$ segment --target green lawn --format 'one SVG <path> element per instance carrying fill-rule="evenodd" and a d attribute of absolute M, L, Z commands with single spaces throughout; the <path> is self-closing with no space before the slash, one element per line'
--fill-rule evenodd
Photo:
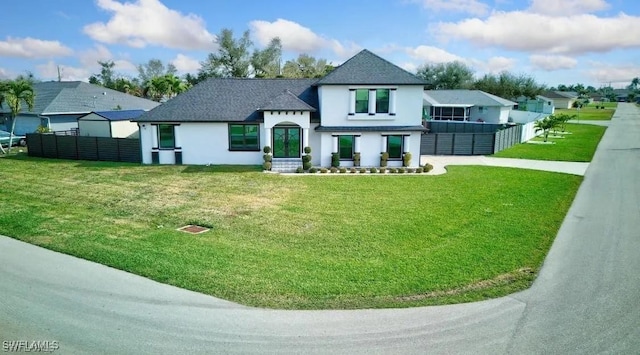
<path fill-rule="evenodd" d="M 258 172 L 254 167 L 143 166 L 132 164 L 35 159 L 20 155 L 0 159 L 0 191 L 4 213 L 0 214 L 0 234 L 12 236 L 18 239 L 148 277 L 155 280 L 253 306 L 308 309 L 341 308 L 398 307 L 471 301 L 504 295 L 529 287 L 545 256 L 582 180 L 579 176 L 505 168 L 453 166 L 442 176 L 283 176 Z M 212 227 L 211 231 L 196 236 L 177 231 L 177 227 L 194 223 Z"/>
<path fill-rule="evenodd" d="M 528 159 L 564 161 L 590 162 L 601 139 L 607 127 L 584 124 L 566 124 L 566 131 L 572 134 L 560 135 L 566 138 L 549 138 L 548 140 L 556 144 L 535 144 L 525 143 L 519 144 L 495 154 L 493 156 L 498 157 Z M 536 137 L 532 141 L 543 141 L 542 137 Z"/>
<path fill-rule="evenodd" d="M 606 103 L 605 109 L 596 108 L 595 104 L 591 104 L 579 110 L 575 108 L 567 109 L 555 109 L 555 115 L 563 113 L 571 115 L 575 115 L 577 120 L 611 120 L 617 106 L 617 103 Z"/>

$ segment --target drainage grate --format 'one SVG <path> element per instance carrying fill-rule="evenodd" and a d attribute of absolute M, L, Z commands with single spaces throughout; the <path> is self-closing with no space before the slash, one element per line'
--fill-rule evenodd
<path fill-rule="evenodd" d="M 193 225 L 189 225 L 176 229 L 179 231 L 181 231 L 192 234 L 198 234 L 206 232 L 210 230 L 209 228 L 201 227 L 203 226 Z"/>

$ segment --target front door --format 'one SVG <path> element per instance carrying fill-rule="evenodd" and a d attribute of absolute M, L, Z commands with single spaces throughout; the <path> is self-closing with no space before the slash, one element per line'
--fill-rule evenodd
<path fill-rule="evenodd" d="M 300 158 L 300 127 L 273 127 L 273 158 Z"/>

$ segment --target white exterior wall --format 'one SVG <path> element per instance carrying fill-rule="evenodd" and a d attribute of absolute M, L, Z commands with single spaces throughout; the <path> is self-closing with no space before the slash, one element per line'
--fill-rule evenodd
<path fill-rule="evenodd" d="M 476 122 L 480 119 L 487 123 L 498 124 L 503 123 L 507 123 L 509 118 L 509 114 L 511 110 L 509 107 L 495 106 L 482 106 L 484 111 L 480 112 L 479 106 L 472 106 L 470 112 L 470 122 Z"/>
<path fill-rule="evenodd" d="M 79 119 L 78 123 L 79 133 L 80 136 L 105 137 L 110 137 L 110 122 L 104 119 L 100 120 L 91 120 Z"/>
<path fill-rule="evenodd" d="M 373 126 L 377 125 L 402 126 L 420 125 L 422 118 L 423 86 L 358 86 L 336 85 L 319 86 L 320 111 L 323 126 Z M 395 105 L 396 115 L 384 114 L 379 114 L 371 115 L 364 113 L 349 115 L 349 111 L 351 102 L 349 89 L 391 89 L 396 88 L 396 101 Z M 394 104 L 390 103 L 390 109 Z"/>
<path fill-rule="evenodd" d="M 138 131 L 138 127 L 136 123 L 129 121 L 111 121 L 111 133 L 113 138 L 138 138 L 139 134 Z"/>
<path fill-rule="evenodd" d="M 331 167 L 332 145 L 332 137 L 335 135 L 360 135 L 360 145 L 361 161 L 360 166 L 365 167 L 380 167 L 380 155 L 382 150 L 383 140 L 383 136 L 390 135 L 403 135 L 410 136 L 409 141 L 409 151 L 412 155 L 412 159 L 411 166 L 415 167 L 419 166 L 421 136 L 421 132 L 344 132 L 323 132 L 321 136 L 321 154 L 322 158 L 318 165 L 325 167 Z M 388 160 L 388 167 L 398 167 L 402 166 L 402 160 Z M 340 166 L 349 167 L 353 166 L 353 162 L 348 160 L 340 160 Z"/>

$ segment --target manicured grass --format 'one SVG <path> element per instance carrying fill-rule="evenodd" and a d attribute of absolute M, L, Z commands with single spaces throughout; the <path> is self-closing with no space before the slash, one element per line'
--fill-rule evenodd
<path fill-rule="evenodd" d="M 258 168 L 218 167 L 142 166 L 131 164 L 50 160 L 18 156 L 0 159 L 0 188 L 4 212 L 0 216 L 0 234 L 125 270 L 162 282 L 254 306 L 310 309 L 339 308 L 400 307 L 470 301 L 500 296 L 529 287 L 541 264 L 583 178 L 571 175 L 505 168 L 452 166 L 446 175 L 362 176 L 283 176 L 256 172 Z M 175 229 L 187 224 L 199 224 L 211 227 L 212 231 L 192 236 Z"/>
<path fill-rule="evenodd" d="M 579 110 L 575 108 L 567 109 L 556 109 L 554 114 L 560 114 L 562 113 L 576 116 L 575 120 L 611 120 L 612 117 L 615 111 L 615 107 L 607 107 L 605 104 L 605 109 L 599 109 L 595 107 L 592 103 L 590 106 L 584 107 Z"/>
<path fill-rule="evenodd" d="M 617 108 L 618 103 L 616 102 L 603 102 L 595 101 L 597 102 L 593 102 L 588 105 L 589 107 L 598 106 L 603 106 L 606 108 L 610 108 L 614 109 Z"/>
<path fill-rule="evenodd" d="M 561 135 L 566 138 L 549 138 L 548 142 L 553 142 L 556 144 L 535 144 L 525 143 L 519 144 L 495 154 L 493 156 L 498 157 L 528 159 L 585 162 L 590 162 L 592 159 L 598 144 L 604 134 L 606 127 L 584 124 L 566 124 L 566 131 L 572 133 Z M 543 137 L 536 137 L 532 141 L 543 141 Z"/>

